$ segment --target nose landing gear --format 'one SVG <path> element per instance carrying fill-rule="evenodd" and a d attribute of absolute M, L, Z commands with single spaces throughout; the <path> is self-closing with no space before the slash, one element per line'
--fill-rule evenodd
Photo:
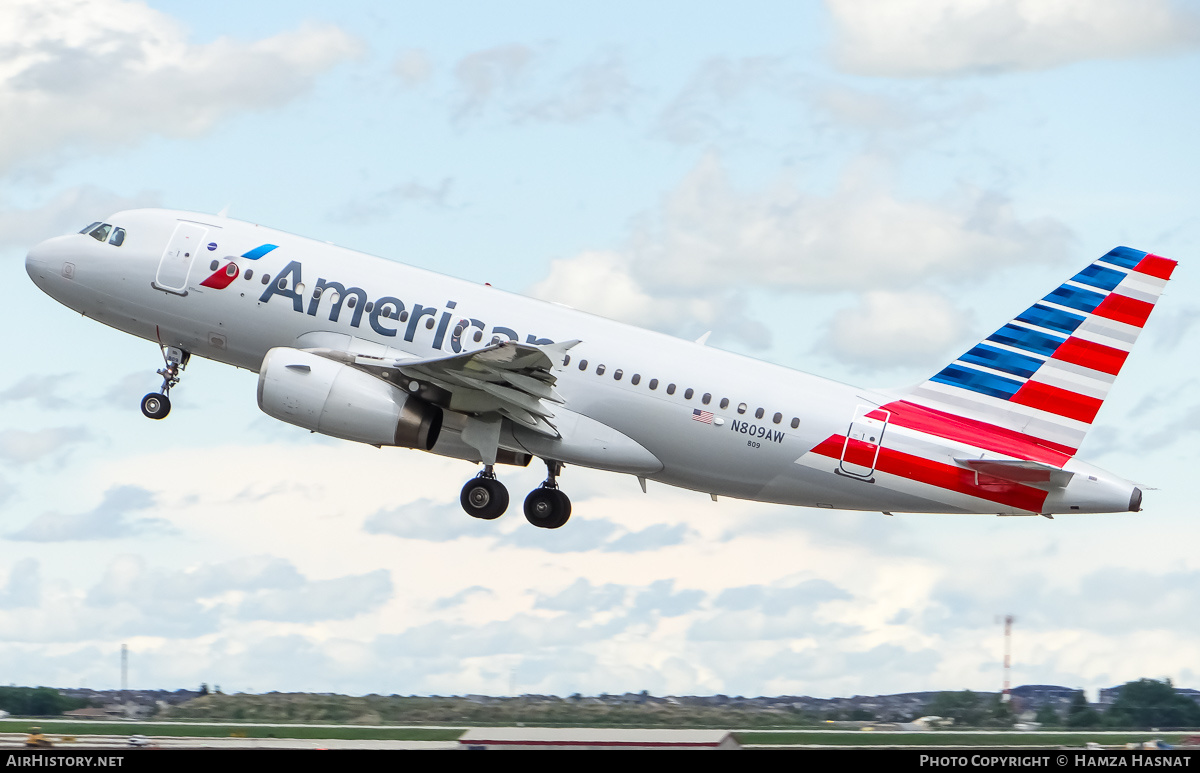
<path fill-rule="evenodd" d="M 158 420 L 165 418 L 170 411 L 171 405 L 169 394 L 170 389 L 178 384 L 181 378 L 180 372 L 185 369 L 191 354 L 176 347 L 161 347 L 165 365 L 156 372 L 163 378 L 163 384 L 159 391 L 150 393 L 143 397 L 141 403 L 142 413 L 148 418 Z"/>

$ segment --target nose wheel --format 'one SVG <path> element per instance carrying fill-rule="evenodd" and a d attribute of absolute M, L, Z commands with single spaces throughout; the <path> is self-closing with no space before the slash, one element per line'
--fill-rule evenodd
<path fill-rule="evenodd" d="M 169 390 L 181 381 L 181 373 L 190 358 L 190 353 L 176 347 L 161 347 L 165 365 L 156 372 L 163 378 L 163 384 L 158 392 L 149 393 L 142 398 L 141 405 L 141 412 L 149 419 L 160 420 L 166 417 L 170 411 L 171 403 L 169 396 Z"/>

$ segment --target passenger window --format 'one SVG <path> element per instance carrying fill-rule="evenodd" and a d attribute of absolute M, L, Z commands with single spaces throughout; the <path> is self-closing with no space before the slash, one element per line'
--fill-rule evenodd
<path fill-rule="evenodd" d="M 641 378 L 640 374 L 634 374 L 631 378 L 631 383 L 636 386 L 640 383 Z"/>
<path fill-rule="evenodd" d="M 210 263 L 210 271 L 216 271 L 219 265 L 219 261 L 214 259 Z"/>
<path fill-rule="evenodd" d="M 596 367 L 596 375 L 603 375 L 605 371 L 605 365 L 601 364 Z"/>
<path fill-rule="evenodd" d="M 622 379 L 623 375 L 623 370 L 619 369 L 614 372 L 614 379 L 618 381 Z"/>
<path fill-rule="evenodd" d="M 253 269 L 247 269 L 246 273 L 245 274 L 245 279 L 250 281 L 253 277 L 254 273 Z"/>
<path fill-rule="evenodd" d="M 676 390 L 676 384 L 672 383 L 668 385 L 667 390 L 667 395 L 673 395 Z"/>
<path fill-rule="evenodd" d="M 124 229 L 120 228 L 116 228 L 113 232 L 112 237 L 109 239 L 109 243 L 114 246 L 122 246 L 126 233 Z"/>
<path fill-rule="evenodd" d="M 270 274 L 264 274 L 262 277 L 261 282 L 264 286 L 265 285 L 269 284 L 270 280 Z"/>
<path fill-rule="evenodd" d="M 791 427 L 794 429 L 798 428 L 800 421 L 798 418 L 794 417 L 791 422 Z"/>
<path fill-rule="evenodd" d="M 776 412 L 773 417 L 773 423 L 777 424 L 781 423 L 782 419 L 782 413 Z"/>
<path fill-rule="evenodd" d="M 722 398 L 719 405 L 720 409 L 727 409 L 730 402 L 728 398 Z"/>
<path fill-rule="evenodd" d="M 564 355 L 563 366 L 565 367 L 569 364 L 571 359 L 569 354 L 565 354 L 567 355 Z"/>
<path fill-rule="evenodd" d="M 656 390 L 659 383 L 658 379 L 652 379 L 649 383 L 649 390 Z"/>
<path fill-rule="evenodd" d="M 588 361 L 585 359 L 580 361 L 579 366 L 578 366 L 581 371 L 585 371 L 587 369 Z"/>
<path fill-rule="evenodd" d="M 688 388 L 684 394 L 685 399 L 689 400 L 694 396 L 694 391 L 692 388 Z"/>
<path fill-rule="evenodd" d="M 743 403 L 740 403 L 737 408 L 737 412 L 744 415 L 748 408 L 747 404 Z"/>
<path fill-rule="evenodd" d="M 712 397 L 710 393 L 705 393 L 702 398 L 702 403 L 707 406 L 711 401 Z"/>
<path fill-rule="evenodd" d="M 756 419 L 762 419 L 764 414 L 764 409 L 760 407 L 760 408 L 756 409 L 755 416 Z"/>

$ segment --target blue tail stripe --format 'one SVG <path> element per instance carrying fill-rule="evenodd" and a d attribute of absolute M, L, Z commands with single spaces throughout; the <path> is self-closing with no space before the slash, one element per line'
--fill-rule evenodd
<path fill-rule="evenodd" d="M 954 365 L 950 365 L 933 377 L 932 381 L 958 387 L 999 398 L 1008 401 L 1022 386 L 1023 382 L 1013 380 L 971 369 Z"/>
<path fill-rule="evenodd" d="M 1051 356 L 1063 342 L 1065 339 L 1014 325 L 1009 323 L 996 332 L 986 340 L 1010 346 L 1046 356 Z"/>
<path fill-rule="evenodd" d="M 1025 378 L 1032 376 L 1043 364 L 1042 360 L 1025 355 L 980 344 L 959 358 L 961 361 L 979 365 Z"/>
<path fill-rule="evenodd" d="M 1134 268 L 1148 253 L 1132 249 L 1127 247 L 1121 246 L 1112 250 L 1104 256 L 1101 260 L 1130 269 Z"/>
<path fill-rule="evenodd" d="M 1122 272 L 1092 264 L 1074 277 L 1073 281 L 1102 289 L 1110 292 L 1127 276 Z"/>
<path fill-rule="evenodd" d="M 242 257 L 252 260 L 257 260 L 273 250 L 277 249 L 277 245 L 269 244 L 263 244 L 243 254 Z"/>
<path fill-rule="evenodd" d="M 1019 321 L 1068 334 L 1073 333 L 1087 318 L 1038 304 L 1036 304 L 1016 318 Z"/>
<path fill-rule="evenodd" d="M 1089 313 L 1093 311 L 1104 299 L 1106 295 L 1066 285 L 1062 285 L 1044 298 L 1043 300 Z"/>

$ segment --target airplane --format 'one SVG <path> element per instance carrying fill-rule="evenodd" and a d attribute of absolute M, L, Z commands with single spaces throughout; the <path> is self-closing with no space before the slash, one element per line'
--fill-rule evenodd
<path fill-rule="evenodd" d="M 635 475 L 644 492 L 649 480 L 717 496 L 826 509 L 1019 516 L 1140 511 L 1144 492 L 1138 486 L 1074 456 L 1177 263 L 1147 252 L 1118 246 L 1058 286 L 921 384 L 896 391 L 862 389 L 578 311 L 219 215 L 157 209 L 123 211 L 79 231 L 39 243 L 27 252 L 26 270 L 39 289 L 83 315 L 160 346 L 162 386 L 142 399 L 143 415 L 161 421 L 171 409 L 170 395 L 193 355 L 258 372 L 257 403 L 267 415 L 311 431 L 360 443 L 416 449 L 483 465 L 461 490 L 460 503 L 469 515 L 490 521 L 507 511 L 509 496 L 496 467 L 544 461 L 548 477 L 524 500 L 524 516 L 537 528 L 560 528 L 571 516 L 571 502 L 557 481 L 566 464 Z"/>

